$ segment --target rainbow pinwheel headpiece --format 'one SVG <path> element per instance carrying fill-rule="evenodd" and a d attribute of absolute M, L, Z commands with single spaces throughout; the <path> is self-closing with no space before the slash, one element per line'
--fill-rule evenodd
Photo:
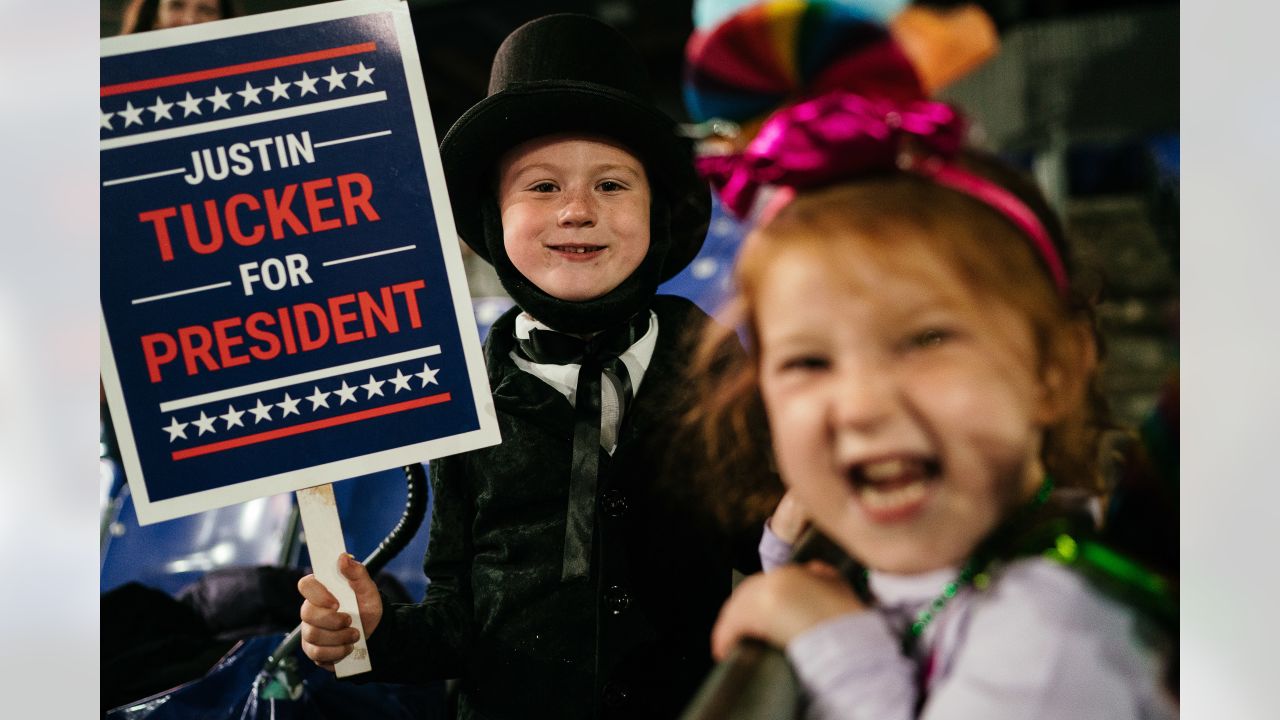
<path fill-rule="evenodd" d="M 779 0 L 746 7 L 714 27 L 695 31 L 686 47 L 685 101 L 691 116 L 698 122 L 718 118 L 745 124 L 760 120 L 783 105 L 836 90 L 854 92 L 869 98 L 883 98 L 903 101 L 923 99 L 925 95 L 912 64 L 887 29 L 881 17 L 839 0 Z"/>
<path fill-rule="evenodd" d="M 1025 235 L 1041 257 L 1055 287 L 1065 296 L 1068 283 L 1064 260 L 1038 216 L 1012 192 L 956 163 L 965 133 L 965 119 L 949 105 L 928 100 L 916 68 L 885 25 L 847 0 L 775 0 L 743 9 L 710 29 L 696 31 L 687 44 L 685 94 L 690 113 L 698 121 L 731 120 L 743 126 L 740 136 L 732 140 L 738 151 L 698 158 L 698 171 L 709 180 L 729 210 L 740 217 L 749 215 L 759 190 L 767 186 L 801 189 L 882 173 L 905 170 L 967 195 L 999 212 Z"/>

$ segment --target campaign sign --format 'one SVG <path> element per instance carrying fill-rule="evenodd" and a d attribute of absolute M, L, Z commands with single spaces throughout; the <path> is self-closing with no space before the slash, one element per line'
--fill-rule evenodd
<path fill-rule="evenodd" d="M 392 0 L 355 0 L 104 40 L 101 58 L 101 308 L 103 379 L 140 522 L 148 523 L 494 444 L 499 437 L 406 4 Z"/>

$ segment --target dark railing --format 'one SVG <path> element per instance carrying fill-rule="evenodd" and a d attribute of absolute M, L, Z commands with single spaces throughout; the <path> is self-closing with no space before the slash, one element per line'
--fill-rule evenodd
<path fill-rule="evenodd" d="M 742 640 L 729 655 L 713 669 L 682 716 L 680 720 L 789 720 L 800 717 L 803 706 L 803 700 L 798 681 L 783 651 L 757 639 Z M 797 563 L 819 560 L 832 564 L 858 591 L 862 586 L 861 568 L 830 541 L 810 527 L 797 542 L 791 561 Z"/>

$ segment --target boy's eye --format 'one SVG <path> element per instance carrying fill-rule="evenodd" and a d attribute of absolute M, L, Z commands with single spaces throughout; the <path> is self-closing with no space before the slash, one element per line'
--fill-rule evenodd
<path fill-rule="evenodd" d="M 530 188 L 533 192 L 546 193 L 554 192 L 558 189 L 556 185 L 549 181 L 545 181 L 535 184 Z"/>
<path fill-rule="evenodd" d="M 625 186 L 613 180 L 607 180 L 600 183 L 598 187 L 601 191 L 608 192 L 616 192 L 625 189 Z"/>

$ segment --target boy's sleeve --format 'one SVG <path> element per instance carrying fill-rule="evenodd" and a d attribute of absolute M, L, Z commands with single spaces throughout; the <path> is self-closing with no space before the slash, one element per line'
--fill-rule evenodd
<path fill-rule="evenodd" d="M 368 640 L 375 679 L 383 682 L 416 683 L 431 679 L 457 677 L 465 673 L 467 652 L 471 645 L 473 604 L 470 589 L 470 573 L 472 553 L 471 530 L 474 508 L 464 454 L 431 461 L 430 470 L 433 498 L 429 542 L 423 568 L 429 582 L 424 601 L 418 604 L 394 604 L 386 606 L 382 620 Z"/>

